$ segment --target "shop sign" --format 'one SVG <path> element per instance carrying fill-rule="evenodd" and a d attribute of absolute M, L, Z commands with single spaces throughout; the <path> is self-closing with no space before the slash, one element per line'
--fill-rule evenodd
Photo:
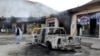
<path fill-rule="evenodd" d="M 55 19 L 53 18 L 49 18 L 51 19 L 47 19 L 47 23 L 55 22 Z"/>
<path fill-rule="evenodd" d="M 80 19 L 80 24 L 84 25 L 88 23 L 88 21 L 89 21 L 87 16 L 82 16 Z"/>

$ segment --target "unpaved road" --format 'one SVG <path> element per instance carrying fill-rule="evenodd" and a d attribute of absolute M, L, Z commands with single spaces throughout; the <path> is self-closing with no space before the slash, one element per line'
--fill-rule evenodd
<path fill-rule="evenodd" d="M 99 50 L 95 50 L 87 48 L 88 47 L 83 46 L 81 50 L 83 51 L 79 52 L 79 50 L 73 51 L 65 51 L 53 50 L 51 51 L 46 48 L 39 45 L 35 45 L 27 44 L 30 42 L 31 36 L 32 35 L 24 35 L 22 40 L 20 44 L 15 44 L 15 36 L 13 35 L 0 35 L 0 56 L 100 56 L 100 51 Z"/>

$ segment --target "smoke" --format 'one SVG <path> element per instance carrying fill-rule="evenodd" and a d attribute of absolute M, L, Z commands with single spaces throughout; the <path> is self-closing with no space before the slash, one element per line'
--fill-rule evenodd
<path fill-rule="evenodd" d="M 45 17 L 29 17 L 28 20 L 28 22 L 40 23 L 45 23 L 46 19 Z"/>
<path fill-rule="evenodd" d="M 65 28 L 67 32 L 67 34 L 70 34 L 70 30 L 71 20 L 71 13 L 68 11 L 65 11 L 61 12 L 59 14 L 51 15 L 51 17 L 57 17 L 58 21 L 59 21 L 60 25 L 61 26 Z"/>
<path fill-rule="evenodd" d="M 16 17 L 36 17 L 49 16 L 50 14 L 54 14 L 58 12 L 42 4 L 36 2 L 32 2 L 25 0 L 0 0 L 0 9 L 1 7 L 0 12 L 0 16 L 9 17 L 13 16 Z"/>
<path fill-rule="evenodd" d="M 44 17 L 26 17 L 28 18 L 24 17 L 15 17 L 11 16 L 13 17 L 5 17 L 4 16 L 5 20 L 1 22 L 8 23 L 16 23 L 27 22 L 32 23 L 30 22 L 35 23 L 33 22 L 38 23 L 45 23 L 46 18 Z"/>
<path fill-rule="evenodd" d="M 0 0 L 0 17 L 4 16 L 6 19 L 4 22 L 8 23 L 19 22 L 32 22 L 41 23 L 45 23 L 45 20 L 46 18 L 42 16 L 48 16 L 52 14 L 54 15 L 52 16 L 56 16 L 58 19 L 61 25 L 62 24 L 65 28 L 66 29 L 67 29 L 68 34 L 70 31 L 71 20 L 71 16 L 69 12 L 67 11 L 66 11 L 59 13 L 56 11 L 42 4 L 35 2 L 30 2 L 26 0 Z"/>

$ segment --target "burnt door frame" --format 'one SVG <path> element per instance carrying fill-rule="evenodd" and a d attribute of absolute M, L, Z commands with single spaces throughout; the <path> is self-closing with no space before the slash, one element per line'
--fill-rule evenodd
<path fill-rule="evenodd" d="M 46 29 L 43 29 L 42 31 L 41 38 L 42 36 L 41 40 L 41 43 L 44 43 L 45 39 Z"/>

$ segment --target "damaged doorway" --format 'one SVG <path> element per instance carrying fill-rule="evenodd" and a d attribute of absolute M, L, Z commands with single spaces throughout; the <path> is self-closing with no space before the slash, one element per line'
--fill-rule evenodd
<path fill-rule="evenodd" d="M 90 36 L 96 36 L 96 19 L 90 19 Z"/>

